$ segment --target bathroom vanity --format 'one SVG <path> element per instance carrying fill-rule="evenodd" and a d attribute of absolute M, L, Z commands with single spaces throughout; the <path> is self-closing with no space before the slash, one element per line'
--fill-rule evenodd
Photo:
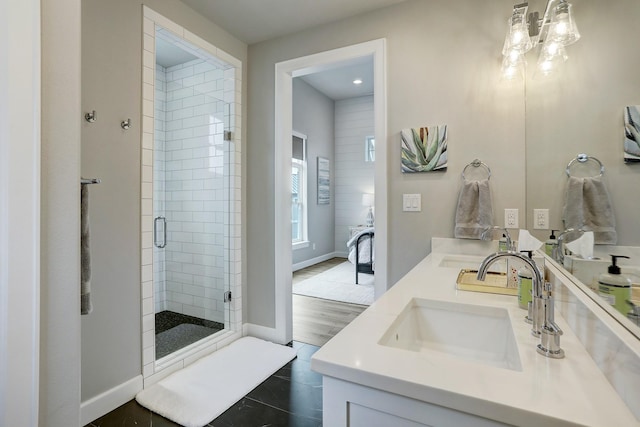
<path fill-rule="evenodd" d="M 312 359 L 311 368 L 323 375 L 323 417 L 325 426 L 392 426 L 396 427 L 423 426 L 640 426 L 640 386 L 640 345 L 638 340 L 605 313 L 559 269 L 551 262 L 546 263 L 545 274 L 554 287 L 556 322 L 563 331 L 562 346 L 566 355 L 563 359 L 551 359 L 536 353 L 536 346 L 541 340 L 531 335 L 531 325 L 524 322 L 525 310 L 519 309 L 516 296 L 456 290 L 456 279 L 461 269 L 479 266 L 483 258 L 497 249 L 497 243 L 434 238 L 430 254 L 361 315 L 317 352 Z"/>

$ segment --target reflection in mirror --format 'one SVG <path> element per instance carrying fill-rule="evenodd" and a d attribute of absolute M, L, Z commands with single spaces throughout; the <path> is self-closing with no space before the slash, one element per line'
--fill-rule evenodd
<path fill-rule="evenodd" d="M 374 162 L 375 160 L 375 138 L 372 136 L 367 136 L 365 142 L 365 162 Z"/>
<path fill-rule="evenodd" d="M 640 226 L 637 221 L 640 204 L 638 185 L 640 181 L 640 164 L 624 162 L 624 113 L 626 107 L 640 104 L 640 79 L 636 76 L 640 65 L 640 55 L 629 54 L 637 49 L 640 31 L 637 21 L 640 16 L 640 2 L 633 0 L 620 0 L 615 2 L 615 7 L 596 0 L 583 0 L 574 11 L 575 19 L 580 23 L 581 41 L 572 46 L 571 57 L 558 72 L 545 77 L 535 74 L 533 69 L 527 70 L 526 89 L 526 101 L 527 228 L 539 240 L 548 240 L 551 228 L 562 231 L 569 227 L 563 222 L 563 211 L 569 179 L 565 170 L 578 153 L 586 153 L 604 164 L 605 172 L 601 179 L 609 192 L 617 240 L 607 245 L 595 244 L 593 259 L 584 259 L 568 253 L 563 263 L 576 280 L 582 282 L 594 300 L 640 338 L 637 311 L 632 304 L 640 305 Z M 597 283 L 600 276 L 607 273 L 611 261 L 610 254 L 629 256 L 629 259 L 619 259 L 621 273 L 631 280 L 628 309 L 616 310 L 610 294 Z M 533 209 L 549 209 L 549 229 L 541 230 L 534 227 Z M 575 175 L 592 176 L 594 168 L 577 160 L 572 167 L 578 169 L 590 167 L 588 171 L 576 171 Z M 530 7 L 537 10 L 544 7 L 544 3 L 531 1 Z"/>

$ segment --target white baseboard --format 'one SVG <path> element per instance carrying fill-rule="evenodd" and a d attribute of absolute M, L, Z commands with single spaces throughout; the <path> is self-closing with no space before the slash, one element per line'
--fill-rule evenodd
<path fill-rule="evenodd" d="M 292 271 L 296 271 L 316 264 L 337 257 L 347 258 L 347 253 L 337 252 L 332 252 L 327 254 L 323 255 L 307 260 L 297 263 L 292 265 Z"/>
<path fill-rule="evenodd" d="M 279 344 L 288 344 L 288 342 L 282 342 L 282 337 L 275 328 L 267 327 L 260 325 L 253 324 L 249 323 L 245 323 L 243 326 L 243 336 L 251 336 Z"/>
<path fill-rule="evenodd" d="M 113 410 L 134 398 L 137 393 L 143 389 L 143 376 L 139 375 L 127 381 L 88 400 L 81 403 L 81 425 L 83 426 L 91 422 Z"/>

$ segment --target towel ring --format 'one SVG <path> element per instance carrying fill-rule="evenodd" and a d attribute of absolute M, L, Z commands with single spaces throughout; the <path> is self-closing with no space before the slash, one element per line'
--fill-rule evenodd
<path fill-rule="evenodd" d="M 598 165 L 599 169 L 599 174 L 593 177 L 599 177 L 603 176 L 604 172 L 604 166 L 600 160 L 592 156 L 588 156 L 588 155 L 584 153 L 580 153 L 573 159 L 567 164 L 566 171 L 567 176 L 572 177 L 570 170 L 571 167 L 576 161 L 582 164 L 584 164 L 590 160 Z"/>
<path fill-rule="evenodd" d="M 472 166 L 476 168 L 480 167 L 484 167 L 486 170 L 488 175 L 486 179 L 490 179 L 491 175 L 491 171 L 488 165 L 478 159 L 474 159 L 473 161 L 466 165 L 462 172 L 462 178 L 466 180 L 465 172 L 468 168 Z"/>

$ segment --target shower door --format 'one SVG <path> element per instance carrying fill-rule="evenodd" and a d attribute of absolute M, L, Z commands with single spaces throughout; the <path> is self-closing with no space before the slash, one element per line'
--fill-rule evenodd
<path fill-rule="evenodd" d="M 153 278 L 155 313 L 155 359 L 161 359 L 184 347 L 229 328 L 230 320 L 228 299 L 229 291 L 230 172 L 233 144 L 230 140 L 231 105 L 223 101 L 223 93 L 229 81 L 228 70 L 218 61 L 203 56 L 201 51 L 190 49 L 184 40 L 179 40 L 160 28 L 156 33 L 156 58 L 154 116 L 155 123 L 153 161 Z"/>

